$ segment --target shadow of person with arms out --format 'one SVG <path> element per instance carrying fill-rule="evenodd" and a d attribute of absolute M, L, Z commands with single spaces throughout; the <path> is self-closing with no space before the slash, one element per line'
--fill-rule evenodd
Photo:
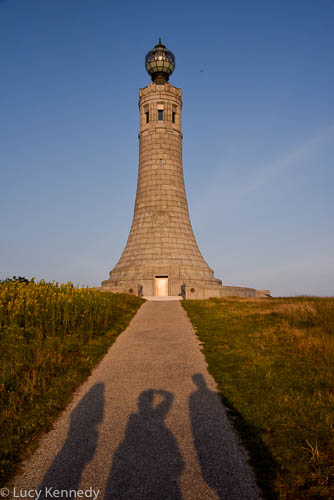
<path fill-rule="evenodd" d="M 98 438 L 97 425 L 103 421 L 104 407 L 104 383 L 97 383 L 88 391 L 71 413 L 70 426 L 66 441 L 61 449 L 58 453 L 49 469 L 45 475 L 39 488 L 42 492 L 40 499 L 45 498 L 46 488 L 65 489 L 63 490 L 78 489 L 84 467 L 92 460 L 96 449 Z"/>
<path fill-rule="evenodd" d="M 190 417 L 195 446 L 203 478 L 210 487 L 216 491 L 220 499 L 233 500 L 258 500 L 260 495 L 248 464 L 246 455 L 242 449 L 219 397 L 217 393 L 209 389 L 202 374 L 198 373 L 191 377 L 198 388 L 190 395 L 189 402 Z"/>
<path fill-rule="evenodd" d="M 173 403 L 173 394 L 167 391 L 150 389 L 141 393 L 138 399 L 138 413 L 130 415 L 124 439 L 120 444 L 114 454 L 109 478 L 106 490 L 105 500 L 124 499 L 128 500 L 137 499 L 170 499 L 177 500 L 182 498 L 178 481 L 184 466 L 183 459 L 178 447 L 177 442 L 170 430 L 165 425 L 164 420 Z M 155 405 L 155 399 L 163 399 Z"/>

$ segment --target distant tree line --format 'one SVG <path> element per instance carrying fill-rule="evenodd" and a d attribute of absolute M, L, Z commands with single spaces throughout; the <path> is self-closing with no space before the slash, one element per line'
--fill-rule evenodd
<path fill-rule="evenodd" d="M 5 278 L 4 280 L 0 280 L 0 283 L 18 282 L 26 283 L 33 282 L 34 282 L 34 278 L 33 278 L 30 280 L 25 277 L 20 276 L 18 277 L 14 276 L 11 278 Z"/>

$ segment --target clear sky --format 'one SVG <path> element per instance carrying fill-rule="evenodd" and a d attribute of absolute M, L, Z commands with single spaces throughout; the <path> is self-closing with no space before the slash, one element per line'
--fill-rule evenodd
<path fill-rule="evenodd" d="M 271 289 L 274 296 L 302 294 L 334 295 L 334 60 L 334 0 L 137 1 L 89 0 L 0 0 L 0 207 L 1 213 L 0 278 L 16 275 L 78 284 L 99 285 L 116 263 L 125 245 L 131 223 L 136 189 L 138 161 L 138 89 L 151 83 L 144 67 L 144 57 L 161 35 L 163 43 L 176 55 L 176 68 L 170 82 L 183 90 L 183 159 L 186 188 L 193 228 L 203 256 L 224 284 Z"/>

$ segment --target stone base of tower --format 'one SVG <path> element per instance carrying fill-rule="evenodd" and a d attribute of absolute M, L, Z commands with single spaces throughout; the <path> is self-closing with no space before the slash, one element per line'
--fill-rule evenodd
<path fill-rule="evenodd" d="M 161 275 L 166 279 L 167 279 L 166 296 L 181 296 L 184 298 L 200 298 L 219 297 L 221 296 L 222 286 L 218 279 L 217 282 L 208 280 L 198 281 L 188 281 L 183 279 L 169 277 L 165 274 L 160 274 L 151 279 L 119 280 L 121 281 L 106 280 L 102 282 L 102 290 L 109 290 L 114 292 L 134 294 L 140 296 L 152 296 L 159 295 L 157 288 L 157 281 Z"/>
<path fill-rule="evenodd" d="M 185 289 L 185 299 L 197 299 L 220 298 L 227 297 L 256 298 L 262 298 L 270 296 L 270 290 L 259 290 L 251 288 L 246 287 L 226 286 L 215 287 L 209 286 L 205 286 L 205 284 L 191 283 L 191 282 L 186 284 Z"/>
<path fill-rule="evenodd" d="M 181 296 L 185 299 L 200 299 L 219 298 L 231 296 L 246 298 L 262 298 L 270 296 L 270 290 L 258 290 L 246 287 L 223 286 L 220 280 L 182 280 L 175 278 L 168 278 L 168 289 L 167 296 Z M 112 280 L 106 280 L 102 282 L 102 291 L 111 291 L 115 293 L 128 293 L 140 296 L 154 296 L 158 295 L 156 281 L 159 276 L 150 279 Z"/>

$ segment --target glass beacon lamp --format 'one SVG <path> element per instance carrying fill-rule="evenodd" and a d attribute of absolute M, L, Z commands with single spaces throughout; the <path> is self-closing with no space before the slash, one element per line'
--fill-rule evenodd
<path fill-rule="evenodd" d="M 174 70 L 175 66 L 175 57 L 173 53 L 164 46 L 161 42 L 161 38 L 159 38 L 159 43 L 155 45 L 153 49 L 148 52 L 145 58 L 145 67 L 147 71 L 151 77 L 153 82 L 157 84 L 162 85 L 168 81 L 170 76 Z"/>

